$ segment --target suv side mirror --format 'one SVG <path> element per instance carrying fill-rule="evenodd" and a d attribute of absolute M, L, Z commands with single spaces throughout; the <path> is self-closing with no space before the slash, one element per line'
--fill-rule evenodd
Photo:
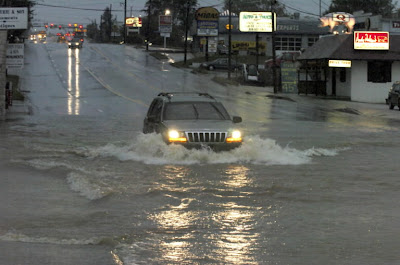
<path fill-rule="evenodd" d="M 238 123 L 242 122 L 242 118 L 239 116 L 234 116 L 232 117 L 233 119 L 232 118 L 233 123 Z"/>

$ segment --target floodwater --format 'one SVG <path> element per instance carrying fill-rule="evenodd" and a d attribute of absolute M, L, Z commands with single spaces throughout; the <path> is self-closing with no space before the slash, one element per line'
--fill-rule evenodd
<path fill-rule="evenodd" d="M 250 98 L 254 110 L 265 107 L 262 114 L 254 114 L 249 110 L 241 114 L 244 118 L 245 137 L 243 146 L 232 151 L 215 153 L 209 150 L 189 150 L 177 145 L 165 145 L 157 134 L 141 134 L 142 113 L 117 113 L 121 106 L 110 107 L 109 113 L 101 112 L 95 115 L 63 115 L 44 112 L 45 106 L 36 106 L 42 111 L 21 119 L 10 120 L 0 125 L 0 163 L 1 173 L 0 198 L 2 202 L 0 208 L 0 264 L 283 264 L 399 264 L 400 233 L 398 227 L 400 216 L 400 195 L 399 165 L 396 158 L 400 149 L 399 124 L 392 111 L 389 116 L 380 116 L 387 108 L 374 105 L 308 99 L 300 102 L 293 102 L 247 95 L 235 100 L 240 109 L 251 109 L 248 103 Z M 347 111 L 343 104 L 358 111 Z M 235 102 L 226 101 L 231 109 Z"/>

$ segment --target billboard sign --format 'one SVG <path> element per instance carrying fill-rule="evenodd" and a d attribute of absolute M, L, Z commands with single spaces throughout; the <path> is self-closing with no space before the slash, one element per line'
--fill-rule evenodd
<path fill-rule="evenodd" d="M 126 17 L 126 21 L 125 23 L 127 27 L 142 27 L 142 18 L 140 17 L 128 17 L 127 19 Z"/>
<path fill-rule="evenodd" d="M 0 30 L 17 29 L 27 29 L 28 27 L 28 8 L 24 7 L 18 7 L 14 8 L 0 8 Z"/>
<path fill-rule="evenodd" d="M 202 7 L 204 8 L 199 8 L 196 12 L 195 16 L 197 21 L 197 32 L 198 36 L 218 36 L 218 31 L 219 11 L 214 8 L 210 7 Z"/>
<path fill-rule="evenodd" d="M 6 56 L 6 68 L 9 69 L 22 69 L 24 64 L 24 45 L 23 43 L 20 43 L 16 44 L 9 44 L 7 45 Z"/>
<path fill-rule="evenodd" d="M 363 31 L 355 31 L 354 34 L 354 49 L 361 50 L 389 50 L 389 32 L 385 32 Z"/>
<path fill-rule="evenodd" d="M 240 12 L 239 19 L 239 30 L 242 32 L 272 32 L 276 30 L 276 20 L 275 13 L 269 12 Z M 273 24 L 274 21 L 274 26 Z"/>

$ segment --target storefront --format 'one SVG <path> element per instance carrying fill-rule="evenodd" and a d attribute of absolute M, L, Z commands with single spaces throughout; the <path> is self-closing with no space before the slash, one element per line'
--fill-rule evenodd
<path fill-rule="evenodd" d="M 389 89 L 392 83 L 400 79 L 400 35 L 395 35 L 391 36 L 386 32 L 388 37 L 388 41 L 384 48 L 380 46 L 384 41 L 362 40 L 361 47 L 355 42 L 355 34 L 332 35 L 321 38 L 317 43 L 305 51 L 299 58 L 301 64 L 298 74 L 298 93 L 334 96 L 348 98 L 353 101 L 376 103 L 384 103 Z M 365 36 L 372 36 L 371 39 L 385 38 L 385 35 L 381 36 L 379 31 L 376 36 L 371 32 L 366 32 Z"/>

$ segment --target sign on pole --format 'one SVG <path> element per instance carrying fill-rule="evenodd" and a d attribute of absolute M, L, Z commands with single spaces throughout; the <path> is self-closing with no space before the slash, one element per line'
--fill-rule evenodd
<path fill-rule="evenodd" d="M 219 12 L 215 8 L 209 7 L 204 7 L 202 8 L 201 8 L 196 11 L 197 29 L 197 35 L 200 36 L 218 36 L 218 30 Z"/>
<path fill-rule="evenodd" d="M 6 56 L 6 65 L 7 69 L 22 69 L 24 64 L 24 46 L 23 42 L 18 44 L 9 44 L 7 45 Z"/>
<path fill-rule="evenodd" d="M 276 20 L 275 13 L 269 12 L 240 12 L 239 21 L 239 30 L 243 32 L 256 32 L 254 33 L 261 32 L 272 32 L 276 30 Z M 274 21 L 274 26 L 273 24 Z"/>
<path fill-rule="evenodd" d="M 15 8 L 0 8 L 0 29 L 27 29 L 28 27 L 28 8 L 24 7 L 17 7 Z"/>
<path fill-rule="evenodd" d="M 172 16 L 168 15 L 160 15 L 159 18 L 159 29 L 160 33 L 171 33 L 172 31 Z"/>

